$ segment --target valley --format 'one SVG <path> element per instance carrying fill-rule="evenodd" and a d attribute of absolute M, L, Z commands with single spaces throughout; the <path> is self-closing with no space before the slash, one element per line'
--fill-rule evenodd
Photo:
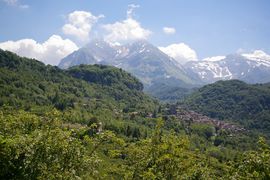
<path fill-rule="evenodd" d="M 206 179 L 223 179 L 249 176 L 255 177 L 252 170 L 262 166 L 267 167 L 269 159 L 269 127 L 269 84 L 262 84 L 250 85 L 238 80 L 221 81 L 195 89 L 180 100 L 173 103 L 164 103 L 144 93 L 143 89 L 144 85 L 134 76 L 122 69 L 106 65 L 79 65 L 63 70 L 55 66 L 45 65 L 37 60 L 20 57 L 13 53 L 0 50 L 0 80 L 1 84 L 0 97 L 0 123 L 1 169 L 0 178 L 15 179 L 31 179 L 52 177 L 75 178 L 113 178 L 118 179 L 125 178 L 147 178 L 157 176 L 167 179 L 171 177 L 176 179 L 195 176 Z M 256 159 L 260 159 L 260 163 L 252 163 Z M 267 177 L 262 173 L 259 177 Z M 267 169 L 261 169 L 266 174 Z M 252 160 L 251 164 L 245 159 Z"/>

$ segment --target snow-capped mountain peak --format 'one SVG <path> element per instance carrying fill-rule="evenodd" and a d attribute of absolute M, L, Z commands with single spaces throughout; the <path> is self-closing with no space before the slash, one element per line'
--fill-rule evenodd
<path fill-rule="evenodd" d="M 257 50 L 251 53 L 239 54 L 233 54 L 225 56 L 217 56 L 205 58 L 201 60 L 190 61 L 183 65 L 180 57 L 177 60 L 159 48 L 144 40 L 139 40 L 125 45 L 113 44 L 107 42 L 103 40 L 94 40 L 84 47 L 68 56 L 62 60 L 59 66 L 63 68 L 67 68 L 74 65 L 83 64 L 107 64 L 122 68 L 132 73 L 140 79 L 145 84 L 150 85 L 155 81 L 159 82 L 162 79 L 177 79 L 185 82 L 210 83 L 220 80 L 240 79 L 241 80 L 252 83 L 257 83 L 270 82 L 270 55 L 261 50 Z M 186 51 L 187 55 L 191 55 L 186 46 L 178 45 L 177 49 Z M 172 49 L 176 47 L 169 47 Z M 179 54 L 183 54 L 180 51 Z"/>
<path fill-rule="evenodd" d="M 252 53 L 248 54 L 249 53 L 245 54 L 243 54 L 241 55 L 248 59 L 252 61 L 255 61 L 257 64 L 257 66 L 266 66 L 270 67 L 270 55 L 266 54 L 264 51 L 260 50 L 256 50 Z"/>
<path fill-rule="evenodd" d="M 112 44 L 102 40 L 96 40 L 91 42 L 87 45 L 63 59 L 59 65 L 59 67 L 64 68 L 80 64 L 103 64 L 112 65 L 123 69 L 128 71 L 134 75 L 142 81 L 145 85 L 150 86 L 156 82 L 167 81 L 174 81 L 188 83 L 194 83 L 193 79 L 190 79 L 187 75 L 184 69 L 180 64 L 176 64 L 175 61 L 166 54 L 161 51 L 155 46 L 145 40 L 140 40 L 130 43 L 124 45 Z"/>
<path fill-rule="evenodd" d="M 207 83 L 211 83 L 220 80 L 239 79 L 251 83 L 262 83 L 270 81 L 270 56 L 261 50 L 257 50 L 251 53 L 241 54 L 235 54 L 224 56 L 218 56 L 202 59 L 204 60 L 198 61 L 189 62 L 184 66 L 191 75 L 196 76 L 204 82 Z"/>
<path fill-rule="evenodd" d="M 254 60 L 262 59 L 265 60 L 270 61 L 270 55 L 269 55 L 263 51 L 261 50 L 256 50 L 252 53 L 248 54 L 249 53 L 245 54 L 243 54 L 241 55 L 249 59 Z"/>

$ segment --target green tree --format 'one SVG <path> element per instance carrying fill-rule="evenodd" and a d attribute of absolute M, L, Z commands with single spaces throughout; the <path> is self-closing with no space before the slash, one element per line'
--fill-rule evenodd
<path fill-rule="evenodd" d="M 265 140 L 264 138 L 260 138 L 258 143 L 259 145 L 259 150 L 257 151 L 251 151 L 245 152 L 241 158 L 238 162 L 234 164 L 234 168 L 232 169 L 233 173 L 233 178 L 238 179 L 260 179 L 265 180 L 270 179 L 270 149 L 269 145 L 267 145 Z"/>

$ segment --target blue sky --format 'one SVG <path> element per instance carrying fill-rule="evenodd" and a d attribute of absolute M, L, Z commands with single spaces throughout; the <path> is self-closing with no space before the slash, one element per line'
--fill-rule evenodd
<path fill-rule="evenodd" d="M 132 19 L 139 24 L 139 28 L 148 40 L 155 45 L 164 47 L 178 43 L 183 43 L 195 51 L 198 59 L 212 56 L 225 55 L 239 51 L 248 52 L 258 49 L 270 54 L 270 0 L 206 0 L 202 1 L 196 0 L 146 0 L 137 1 L 121 0 L 48 0 L 44 1 L 38 0 L 0 0 L 0 20 L 1 24 L 0 33 L 0 42 L 13 41 L 17 41 L 23 39 L 31 39 L 39 43 L 43 43 L 49 39 L 52 35 L 60 36 L 64 40 L 68 39 L 74 43 L 78 48 L 87 42 L 80 40 L 76 36 L 63 31 L 63 25 L 72 23 L 68 19 L 69 15 L 74 11 L 89 12 L 97 19 L 91 25 L 87 40 L 110 34 L 116 26 L 108 26 L 104 28 L 107 24 L 112 25 L 118 22 L 120 23 L 127 19 L 127 12 L 129 4 L 138 5 L 140 7 L 133 8 Z M 175 33 L 164 33 L 163 28 L 166 27 L 174 28 Z M 109 38 L 116 40 L 116 37 Z"/>

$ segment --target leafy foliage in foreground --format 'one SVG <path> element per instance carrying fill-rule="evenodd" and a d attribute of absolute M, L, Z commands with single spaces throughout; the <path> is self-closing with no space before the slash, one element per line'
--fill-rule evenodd
<path fill-rule="evenodd" d="M 49 113 L 45 116 L 38 116 L 28 112 L 23 111 L 15 112 L 9 108 L 6 108 L 0 112 L 0 179 L 76 179 L 80 178 L 87 179 L 104 179 L 108 178 L 121 179 L 255 179 L 268 179 L 270 176 L 270 147 L 265 143 L 264 139 L 260 138 L 258 150 L 246 151 L 243 155 L 239 154 L 237 158 L 226 161 L 220 161 L 215 157 L 207 153 L 192 148 L 191 143 L 191 138 L 187 136 L 180 136 L 172 132 L 164 132 L 163 123 L 159 120 L 153 134 L 148 138 L 139 140 L 134 142 L 130 142 L 109 131 L 104 131 L 100 133 L 89 134 L 90 130 L 97 128 L 95 124 L 88 126 L 79 125 L 75 126 L 70 126 L 63 121 L 61 113 L 55 110 Z"/>
<path fill-rule="evenodd" d="M 15 114 L 8 114 L 1 112 L 0 117 L 0 130 L 1 134 L 0 138 L 1 154 L 0 167 L 1 175 L 0 179 L 49 179 L 68 178 L 73 179 L 77 176 L 80 176 L 90 167 L 94 168 L 94 164 L 93 157 L 87 156 L 85 147 L 83 145 L 83 141 L 78 139 L 72 135 L 72 131 L 61 128 L 61 123 L 57 117 L 57 113 L 53 112 L 46 117 L 41 118 L 41 117 L 21 111 Z"/>

